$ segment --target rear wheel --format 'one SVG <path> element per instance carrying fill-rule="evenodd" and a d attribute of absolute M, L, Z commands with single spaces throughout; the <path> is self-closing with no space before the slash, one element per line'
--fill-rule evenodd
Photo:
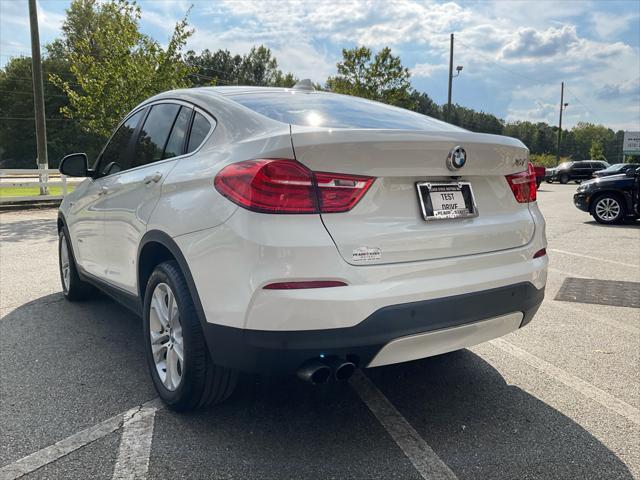
<path fill-rule="evenodd" d="M 91 285 L 81 280 L 78 274 L 77 269 L 69 240 L 63 227 L 59 234 L 59 269 L 63 293 L 66 299 L 72 301 L 77 301 L 87 299 L 93 297 L 96 292 L 95 288 Z"/>
<path fill-rule="evenodd" d="M 569 175 L 565 173 L 564 173 L 560 175 L 559 180 L 561 184 L 567 184 L 569 181 Z"/>
<path fill-rule="evenodd" d="M 238 375 L 236 371 L 214 364 L 210 357 L 200 323 L 199 317 L 182 272 L 175 261 L 167 261 L 157 266 L 150 277 L 146 289 L 143 316 L 144 334 L 147 358 L 153 383 L 159 395 L 169 408 L 178 411 L 186 411 L 219 403 L 228 398 L 236 387 Z"/>
<path fill-rule="evenodd" d="M 591 214 L 598 223 L 605 224 L 614 224 L 622 222 L 626 215 L 626 212 L 624 204 L 617 196 L 610 194 L 603 194 L 595 199 L 591 208 Z"/>

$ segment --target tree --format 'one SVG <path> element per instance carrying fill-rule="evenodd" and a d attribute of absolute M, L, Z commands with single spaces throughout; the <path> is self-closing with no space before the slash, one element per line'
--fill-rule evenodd
<path fill-rule="evenodd" d="M 198 55 L 192 50 L 188 51 L 186 55 L 186 62 L 193 68 L 194 74 L 194 78 L 193 82 L 195 86 L 228 85 L 236 83 L 242 59 L 241 55 L 233 55 L 227 50 L 219 50 L 213 53 L 209 49 L 205 49 Z"/>
<path fill-rule="evenodd" d="M 237 54 L 233 55 L 227 50 L 219 50 L 213 53 L 206 48 L 199 56 L 193 51 L 187 52 L 186 59 L 187 63 L 194 68 L 195 84 L 199 86 L 210 85 L 247 85 L 293 87 L 297 80 L 292 73 L 284 73 L 279 69 L 276 58 L 272 56 L 271 50 L 261 44 L 258 48 L 253 46 L 249 53 L 242 56 Z"/>
<path fill-rule="evenodd" d="M 191 69 L 183 60 L 181 51 L 192 32 L 188 27 L 186 17 L 177 23 L 166 48 L 162 48 L 158 43 L 139 31 L 140 8 L 126 0 L 114 0 L 99 4 L 94 0 L 73 0 L 67 12 L 67 18 L 63 26 L 63 39 L 52 48 L 62 53 L 69 66 L 73 82 L 53 73 L 49 79 L 68 95 L 69 105 L 61 108 L 66 117 L 76 119 L 83 130 L 104 136 L 108 135 L 127 112 L 144 99 L 165 90 L 189 86 Z M 95 23 L 88 29 L 82 20 L 82 14 L 92 18 Z"/>
<path fill-rule="evenodd" d="M 590 147 L 589 154 L 589 158 L 595 160 L 606 160 L 604 153 L 604 149 L 602 143 L 597 139 L 593 139 Z"/>
<path fill-rule="evenodd" d="M 0 72 L 0 158 L 0 166 L 4 168 L 36 168 L 36 154 L 35 125 L 33 117 L 33 97 L 31 61 L 29 57 L 11 58 Z M 96 155 L 103 141 L 101 137 L 90 134 L 81 134 L 76 120 L 66 118 L 60 113 L 60 109 L 68 105 L 67 97 L 57 88 L 45 79 L 43 83 L 47 126 L 47 145 L 51 168 L 56 168 L 60 159 L 66 154 L 76 152 L 85 152 L 90 156 Z M 66 78 L 69 74 L 68 65 L 61 59 L 48 55 L 43 60 L 42 65 L 45 76 L 53 74 Z"/>
<path fill-rule="evenodd" d="M 439 119 L 443 118 L 442 108 L 435 103 L 429 96 L 429 95 L 423 92 L 419 92 L 416 90 L 412 90 L 411 95 L 411 101 L 413 105 L 413 110 L 424 115 Z"/>
<path fill-rule="evenodd" d="M 591 158 L 590 152 L 593 142 L 595 141 L 603 147 L 605 143 L 615 140 L 615 133 L 610 129 L 604 126 L 585 122 L 580 122 L 571 129 L 574 139 L 575 139 L 574 158 L 576 160 Z"/>
<path fill-rule="evenodd" d="M 416 99 L 412 98 L 411 93 L 410 74 L 408 69 L 402 66 L 400 58 L 391 54 L 391 50 L 387 46 L 379 51 L 372 60 L 372 51 L 365 47 L 358 47 L 351 49 L 342 49 L 343 60 L 337 63 L 338 75 L 328 78 L 326 84 L 327 88 L 334 92 L 357 96 L 407 108 L 414 108 Z"/>

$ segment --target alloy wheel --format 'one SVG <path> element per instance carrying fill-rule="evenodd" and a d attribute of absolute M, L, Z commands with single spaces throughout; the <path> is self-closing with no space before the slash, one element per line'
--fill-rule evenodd
<path fill-rule="evenodd" d="M 181 384 L 184 368 L 184 344 L 179 312 L 175 296 L 170 286 L 165 283 L 159 283 L 155 288 L 152 294 L 149 316 L 149 325 L 150 339 L 153 358 L 157 373 L 164 386 L 170 391 L 175 391 Z"/>
<path fill-rule="evenodd" d="M 599 200 L 596 205 L 595 210 L 597 216 L 601 219 L 605 221 L 613 221 L 619 216 L 621 208 L 619 202 L 615 199 L 610 197 L 606 197 Z"/>
<path fill-rule="evenodd" d="M 69 291 L 70 281 L 70 265 L 69 252 L 66 237 L 62 236 L 60 240 L 61 241 L 60 252 L 60 265 L 62 276 L 63 284 L 65 292 Z"/>

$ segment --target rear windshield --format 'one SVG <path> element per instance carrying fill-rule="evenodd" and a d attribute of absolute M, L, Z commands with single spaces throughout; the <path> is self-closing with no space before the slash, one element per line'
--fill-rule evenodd
<path fill-rule="evenodd" d="M 613 164 L 605 169 L 604 171 L 608 171 L 606 172 L 612 171 L 616 171 L 621 169 L 626 165 L 624 164 Z"/>
<path fill-rule="evenodd" d="M 288 124 L 303 126 L 315 126 L 331 128 L 392 129 L 438 131 L 459 131 L 463 129 L 411 111 L 356 97 L 320 92 L 263 92 L 228 95 L 235 101 L 269 118 Z"/>

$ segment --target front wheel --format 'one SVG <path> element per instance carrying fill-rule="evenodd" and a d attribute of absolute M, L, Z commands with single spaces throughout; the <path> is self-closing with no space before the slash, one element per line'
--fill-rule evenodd
<path fill-rule="evenodd" d="M 596 199 L 591 208 L 591 214 L 598 223 L 605 224 L 613 224 L 620 223 L 625 218 L 626 214 L 625 206 L 616 195 L 604 194 Z"/>
<path fill-rule="evenodd" d="M 200 323 L 199 317 L 185 279 L 176 261 L 166 261 L 157 266 L 150 277 L 146 289 L 143 314 L 144 335 L 146 348 L 146 354 L 153 383 L 159 395 L 169 408 L 178 411 L 187 411 L 219 403 L 228 398 L 236 387 L 238 375 L 236 371 L 214 364 L 210 357 Z"/>
<path fill-rule="evenodd" d="M 71 244 L 66 234 L 64 227 L 59 233 L 59 244 L 58 248 L 59 258 L 59 269 L 61 282 L 64 296 L 67 300 L 72 301 L 84 300 L 93 297 L 96 293 L 96 289 L 91 285 L 81 280 L 78 273 L 71 247 Z"/>

